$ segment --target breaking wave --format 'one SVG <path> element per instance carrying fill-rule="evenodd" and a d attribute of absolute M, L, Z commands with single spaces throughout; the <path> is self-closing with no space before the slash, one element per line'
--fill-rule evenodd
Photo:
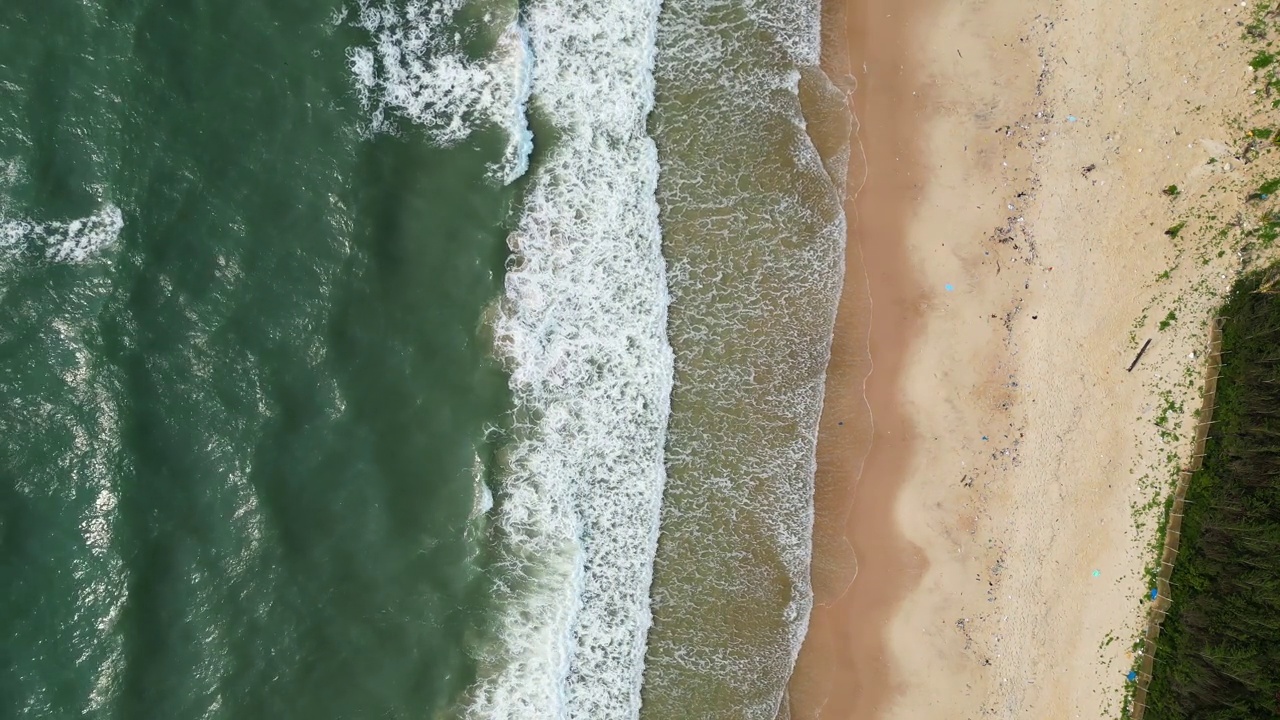
<path fill-rule="evenodd" d="M 534 58 L 533 102 L 558 135 L 534 173 L 514 232 L 502 306 L 496 324 L 497 352 L 510 369 L 515 406 L 515 442 L 509 447 L 495 511 L 504 578 L 499 639 L 488 659 L 490 671 L 475 690 L 472 718 L 626 718 L 638 715 L 646 636 L 650 623 L 649 594 L 665 473 L 663 456 L 672 374 L 672 356 L 666 340 L 667 292 L 655 193 L 658 175 L 657 152 L 645 129 L 653 97 L 652 67 L 658 3 L 545 0 L 528 4 L 525 17 Z"/>
<path fill-rule="evenodd" d="M 468 42 L 491 31 L 493 17 L 487 14 L 483 23 L 465 23 L 459 13 L 468 4 L 463 0 L 414 0 L 401 4 L 359 0 L 353 24 L 369 33 L 371 44 L 350 48 L 347 58 L 361 103 L 369 115 L 369 132 L 396 132 L 392 116 L 399 116 L 426 130 L 433 141 L 445 147 L 463 141 L 486 122 L 503 127 L 509 138 L 502 160 L 490 167 L 493 176 L 508 184 L 525 173 L 532 142 L 524 111 L 529 95 L 531 62 L 525 32 L 513 19 L 496 34 L 491 52 L 478 59 L 467 53 Z"/>
<path fill-rule="evenodd" d="M 65 221 L 34 222 L 26 220 L 0 218 L 0 252 L 15 253 L 23 251 L 33 251 L 54 262 L 76 263 L 88 261 L 117 242 L 124 225 L 123 214 L 116 205 L 107 204 L 91 216 Z"/>

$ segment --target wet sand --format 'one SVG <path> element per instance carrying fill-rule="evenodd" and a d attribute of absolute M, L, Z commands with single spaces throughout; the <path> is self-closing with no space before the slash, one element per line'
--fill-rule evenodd
<path fill-rule="evenodd" d="M 909 8 L 891 0 L 864 0 L 844 8 L 850 72 L 857 81 L 852 108 L 858 123 L 855 147 L 861 146 L 866 173 L 864 184 L 853 183 L 847 208 L 850 224 L 845 287 L 838 316 L 820 434 L 817 486 L 832 490 L 818 499 L 819 524 L 837 522 L 857 557 L 856 592 L 822 593 L 822 583 L 792 690 L 792 713 L 795 718 L 816 717 L 817 705 L 825 705 L 824 717 L 869 717 L 891 694 L 884 631 L 894 608 L 924 569 L 922 557 L 903 535 L 893 516 L 893 505 L 912 450 L 912 434 L 898 397 L 902 366 L 919 322 L 920 289 L 908 257 L 905 235 L 917 184 L 923 175 L 913 97 L 920 84 L 904 46 L 914 17 L 927 11 L 932 2 L 916 2 Z M 868 431 L 862 415 L 868 407 L 872 417 L 869 452 L 861 444 Z M 866 482 L 850 483 L 861 472 Z M 864 361 L 868 347 L 874 364 Z M 870 329 L 865 325 L 870 304 Z"/>

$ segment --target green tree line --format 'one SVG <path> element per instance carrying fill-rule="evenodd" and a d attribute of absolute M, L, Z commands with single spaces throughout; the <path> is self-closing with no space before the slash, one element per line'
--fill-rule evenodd
<path fill-rule="evenodd" d="M 1178 558 L 1171 577 L 1172 603 L 1160 632 L 1145 716 L 1148 720 L 1256 720 L 1280 717 L 1280 295 L 1268 290 L 1277 269 L 1247 275 L 1238 282 L 1223 309 L 1223 361 L 1212 428 L 1202 468 L 1190 479 Z"/>

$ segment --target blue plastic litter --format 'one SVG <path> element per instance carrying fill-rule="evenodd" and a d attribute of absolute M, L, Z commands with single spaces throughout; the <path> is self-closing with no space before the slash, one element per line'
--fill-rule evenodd
<path fill-rule="evenodd" d="M 954 286 L 949 283 L 944 286 L 946 291 L 950 292 L 954 290 Z"/>
<path fill-rule="evenodd" d="M 1158 588 L 1152 588 L 1150 592 L 1150 599 L 1153 601 L 1157 599 L 1158 593 Z"/>
<path fill-rule="evenodd" d="M 1137 678 L 1137 672 L 1132 670 L 1127 675 L 1128 680 L 1131 682 L 1135 681 Z"/>
<path fill-rule="evenodd" d="M 984 441 L 988 441 L 988 437 L 984 435 L 983 437 L 982 435 L 982 440 Z"/>
<path fill-rule="evenodd" d="M 1073 123 L 1077 121 L 1077 120 L 1076 116 L 1072 115 L 1068 115 L 1067 118 L 1068 122 L 1072 122 Z"/>

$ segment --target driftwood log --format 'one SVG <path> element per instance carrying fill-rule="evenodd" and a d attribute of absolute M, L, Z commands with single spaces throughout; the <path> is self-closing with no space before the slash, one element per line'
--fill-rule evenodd
<path fill-rule="evenodd" d="M 1127 372 L 1131 372 L 1138 363 L 1143 355 L 1146 351 L 1153 340 L 1151 339 L 1146 340 L 1146 341 L 1138 352 L 1131 364 L 1127 367 Z"/>

